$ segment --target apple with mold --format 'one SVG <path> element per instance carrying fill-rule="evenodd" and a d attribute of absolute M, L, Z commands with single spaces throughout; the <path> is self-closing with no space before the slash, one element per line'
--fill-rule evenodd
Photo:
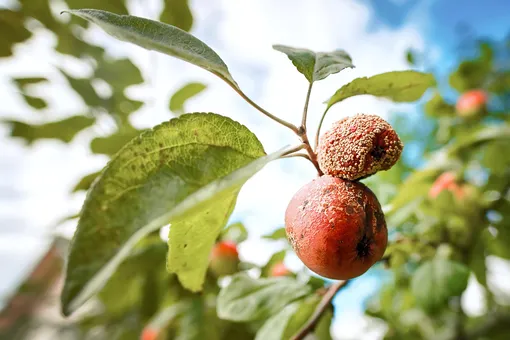
<path fill-rule="evenodd" d="M 373 192 L 363 184 L 325 175 L 307 184 L 298 191 L 290 201 L 285 214 L 286 234 L 298 257 L 312 271 L 326 278 L 347 280 L 362 275 L 374 264 L 382 258 L 388 242 L 388 236 L 385 218 L 378 200 Z"/>

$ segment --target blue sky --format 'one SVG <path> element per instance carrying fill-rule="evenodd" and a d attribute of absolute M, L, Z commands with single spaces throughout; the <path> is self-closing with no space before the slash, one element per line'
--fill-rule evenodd
<path fill-rule="evenodd" d="M 459 51 L 456 29 L 460 23 L 469 23 L 473 34 L 500 38 L 510 32 L 510 25 L 503 15 L 510 13 L 509 0 L 471 1 L 449 0 L 442 1 L 412 0 L 326 0 L 318 2 L 311 0 L 250 0 L 233 2 L 228 0 L 193 0 L 192 5 L 196 19 L 193 33 L 213 47 L 227 63 L 241 87 L 264 107 L 286 119 L 296 122 L 303 105 L 306 82 L 284 55 L 272 50 L 270 45 L 278 43 L 326 51 L 344 47 L 353 57 L 356 68 L 328 78 L 315 86 L 311 101 L 310 130 L 314 130 L 324 100 L 343 84 L 355 78 L 393 70 L 408 69 L 404 54 L 409 47 L 428 52 L 441 71 L 446 72 L 453 64 Z M 0 297 L 6 294 L 36 260 L 48 240 L 49 226 L 61 217 L 78 210 L 84 194 L 69 196 L 69 189 L 81 176 L 101 168 L 107 159 L 91 155 L 85 146 L 91 133 L 81 133 L 69 147 L 50 141 L 39 142 L 29 151 L 20 142 L 6 139 L 6 129 L 0 126 L 0 141 L 3 149 L 0 158 L 0 234 Z M 153 102 L 133 115 L 133 123 L 140 127 L 149 127 L 169 118 L 166 108 L 168 95 L 188 81 L 203 81 L 209 89 L 189 104 L 189 111 L 210 111 L 228 115 L 248 126 L 262 141 L 268 153 L 296 141 L 292 135 L 267 120 L 237 97 L 228 86 L 196 67 L 116 41 L 94 28 L 88 38 L 108 47 L 113 56 L 131 56 L 151 83 L 129 89 L 128 95 Z M 232 220 L 242 220 L 251 229 L 250 239 L 241 246 L 241 257 L 258 262 L 264 261 L 280 246 L 260 240 L 259 236 L 281 226 L 286 203 L 297 190 L 314 176 L 314 169 L 299 158 L 272 163 L 249 181 L 241 193 Z M 52 106 L 46 117 L 55 119 L 86 108 L 62 85 L 62 78 L 50 67 L 57 61 L 77 75 L 84 73 L 80 65 L 68 60 L 59 59 L 49 51 L 53 40 L 46 34 L 38 34 L 27 47 L 19 48 L 19 59 L 14 62 L 0 61 L 0 74 L 25 75 L 44 74 L 54 81 L 53 90 L 46 93 Z M 345 336 L 360 339 L 358 323 L 363 300 L 379 286 L 380 277 L 369 272 L 336 297 L 339 315 L 336 326 Z M 361 97 L 350 99 L 331 110 L 325 124 L 330 124 L 342 114 L 373 113 L 387 116 L 396 111 L 415 113 L 415 105 L 396 105 L 376 98 Z M 35 122 L 42 118 L 37 112 L 32 112 L 17 96 L 8 96 L 3 104 L 5 111 Z M 0 79 L 0 93 L 13 93 L 13 89 L 6 79 Z M 152 16 L 152 8 L 137 8 L 138 1 L 131 6 L 142 16 Z M 302 263 L 291 255 L 287 260 L 289 266 L 298 270 Z M 358 320 L 348 328 L 353 319 Z"/>

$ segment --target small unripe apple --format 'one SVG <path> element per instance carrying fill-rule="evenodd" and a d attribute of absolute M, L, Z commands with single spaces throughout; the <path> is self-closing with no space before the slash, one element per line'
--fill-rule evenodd
<path fill-rule="evenodd" d="M 290 201 L 285 214 L 286 234 L 298 257 L 312 271 L 326 278 L 343 280 L 352 278 L 362 275 L 374 264 L 381 259 L 386 249 L 388 237 L 385 219 L 380 204 L 375 195 L 370 189 L 360 182 L 352 182 L 331 176 L 325 175 L 303 186 Z"/>
<path fill-rule="evenodd" d="M 479 117 L 485 113 L 488 98 L 487 94 L 484 90 L 477 89 L 471 90 L 464 93 L 460 96 L 456 104 L 456 110 L 459 116 L 465 118 L 472 118 Z"/>
<path fill-rule="evenodd" d="M 292 274 L 290 270 L 287 268 L 283 262 L 278 262 L 271 267 L 270 274 L 269 276 L 274 277 L 287 276 Z"/>
<path fill-rule="evenodd" d="M 457 179 L 457 175 L 453 172 L 445 172 L 438 177 L 434 182 L 429 190 L 428 194 L 429 198 L 434 199 L 444 190 L 450 191 L 458 201 L 462 201 L 471 200 L 475 199 L 477 191 L 476 188 L 469 184 L 463 183 L 465 184 L 460 183 Z"/>
<path fill-rule="evenodd" d="M 319 166 L 323 173 L 332 176 L 350 180 L 355 180 L 365 178 L 381 170 L 388 170 L 398 161 L 403 149 L 403 144 L 395 131 L 388 122 L 376 115 L 358 114 L 351 117 L 347 117 L 333 124 L 331 128 L 321 136 L 317 152 Z"/>
<path fill-rule="evenodd" d="M 158 337 L 159 333 L 158 331 L 151 328 L 144 328 L 141 335 L 140 340 L 156 340 Z"/>
<path fill-rule="evenodd" d="M 212 250 L 210 258 L 210 264 L 209 266 L 212 272 L 216 277 L 220 277 L 228 275 L 232 275 L 238 271 L 239 261 L 239 257 L 237 247 L 235 243 L 228 241 L 223 241 L 216 243 Z"/>
<path fill-rule="evenodd" d="M 442 191 L 447 190 L 453 191 L 457 190 L 458 186 L 456 182 L 456 174 L 453 172 L 445 172 L 440 175 L 434 182 L 429 190 L 428 196 L 432 199 L 436 198 Z"/>

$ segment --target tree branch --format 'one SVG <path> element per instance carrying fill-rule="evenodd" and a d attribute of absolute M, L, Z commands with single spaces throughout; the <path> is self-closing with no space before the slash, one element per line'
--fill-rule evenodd
<path fill-rule="evenodd" d="M 336 294 L 339 290 L 346 286 L 349 281 L 339 281 L 330 286 L 328 290 L 318 305 L 316 309 L 305 325 L 290 339 L 293 340 L 300 340 L 304 339 L 307 335 L 313 331 L 320 319 L 323 314 L 330 305 L 332 300 Z"/>

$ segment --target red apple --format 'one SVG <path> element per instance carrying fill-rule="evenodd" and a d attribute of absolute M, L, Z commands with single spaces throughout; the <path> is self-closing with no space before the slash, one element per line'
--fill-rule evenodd
<path fill-rule="evenodd" d="M 228 275 L 232 275 L 238 271 L 239 259 L 237 247 L 235 243 L 228 241 L 220 241 L 213 247 L 210 258 L 210 268 L 212 272 L 215 276 L 220 277 Z"/>
<path fill-rule="evenodd" d="M 459 116 L 465 118 L 472 118 L 481 116 L 485 113 L 488 97 L 487 93 L 484 90 L 476 89 L 465 92 L 461 95 L 456 104 L 456 109 Z"/>

